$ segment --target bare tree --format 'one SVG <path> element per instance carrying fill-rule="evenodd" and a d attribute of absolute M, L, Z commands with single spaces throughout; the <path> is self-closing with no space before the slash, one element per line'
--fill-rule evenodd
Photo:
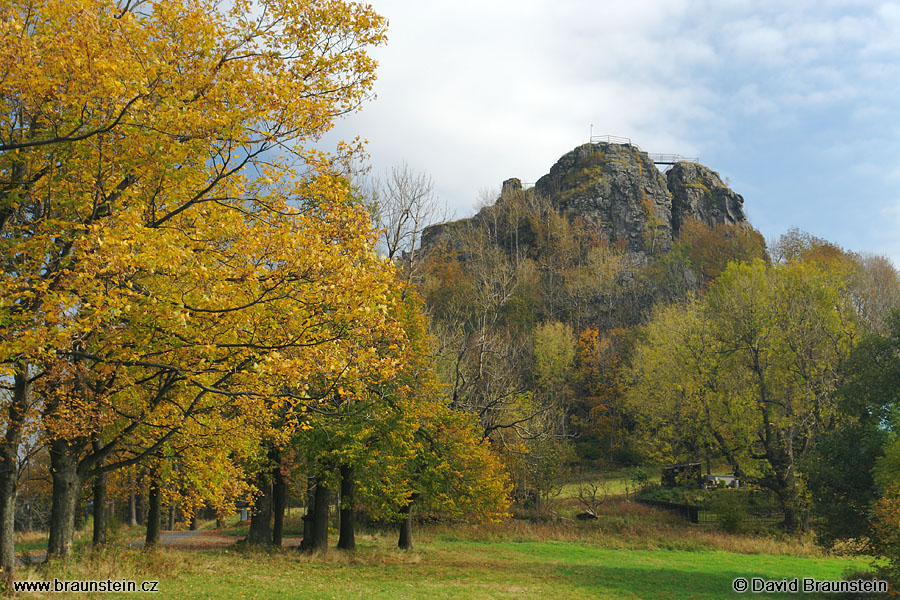
<path fill-rule="evenodd" d="M 858 315 L 870 331 L 881 334 L 887 330 L 887 322 L 892 308 L 900 306 L 900 276 L 890 260 L 883 256 L 868 254 L 854 255 L 856 266 L 855 272 L 850 278 L 851 295 Z"/>
<path fill-rule="evenodd" d="M 589 481 L 581 483 L 578 489 L 577 497 L 579 501 L 585 508 L 586 513 L 590 513 L 588 518 L 596 517 L 599 511 L 600 506 L 609 499 L 611 495 L 609 482 L 605 480 L 599 480 L 597 481 Z"/>
<path fill-rule="evenodd" d="M 383 178 L 376 178 L 369 185 L 367 194 L 370 198 L 375 223 L 380 231 L 379 242 L 388 258 L 400 264 L 408 282 L 412 281 L 418 264 L 417 250 L 421 242 L 422 231 L 429 225 L 445 221 L 450 217 L 446 204 L 441 204 L 435 192 L 432 177 L 425 172 L 413 170 L 408 164 L 402 163 L 390 169 Z"/>

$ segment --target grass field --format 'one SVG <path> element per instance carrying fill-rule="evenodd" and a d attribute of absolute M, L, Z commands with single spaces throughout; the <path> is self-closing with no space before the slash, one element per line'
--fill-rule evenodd
<path fill-rule="evenodd" d="M 335 551 L 324 557 L 304 557 L 292 549 L 269 552 L 165 549 L 154 553 L 124 552 L 66 567 L 52 568 L 60 579 L 106 578 L 160 581 L 158 598 L 252 598 L 256 599 L 299 598 L 615 598 L 627 599 L 718 598 L 737 596 L 730 590 L 735 577 L 838 579 L 847 568 L 864 568 L 866 561 L 858 559 L 737 553 L 720 551 L 630 550 L 601 548 L 582 542 L 503 542 L 441 541 L 421 545 L 409 553 L 390 549 L 384 541 L 366 540 L 359 551 L 351 555 Z M 105 597 L 80 594 L 72 597 Z"/>
<path fill-rule="evenodd" d="M 76 559 L 67 564 L 25 567 L 19 575 L 28 579 L 103 579 L 160 580 L 158 598 L 172 599 L 239 598 L 263 599 L 312 598 L 529 598 L 690 599 L 740 597 L 731 590 L 735 577 L 774 579 L 801 577 L 835 580 L 848 570 L 865 570 L 870 561 L 861 557 L 827 556 L 807 539 L 731 535 L 686 524 L 666 513 L 622 500 L 606 507 L 599 520 L 589 523 L 566 522 L 532 523 L 514 520 L 485 526 L 447 525 L 417 527 L 414 551 L 396 551 L 394 531 L 362 533 L 356 553 L 333 550 L 324 556 L 306 556 L 291 548 L 268 551 L 237 549 L 231 546 L 215 548 L 164 548 L 147 553 L 114 546 L 98 556 Z M 243 530 L 236 526 L 219 533 L 205 532 L 203 538 L 227 545 L 238 539 Z M 110 598 L 109 594 L 70 594 L 79 598 Z M 797 597 L 772 595 L 749 594 L 753 597 Z M 47 594 L 43 597 L 64 598 L 66 594 Z"/>

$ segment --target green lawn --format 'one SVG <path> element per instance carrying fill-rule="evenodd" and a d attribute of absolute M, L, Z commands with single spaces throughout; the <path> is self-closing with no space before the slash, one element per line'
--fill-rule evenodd
<path fill-rule="evenodd" d="M 793 556 L 786 554 L 745 554 L 715 550 L 689 551 L 603 548 L 587 542 L 557 541 L 455 541 L 436 538 L 423 543 L 410 553 L 392 549 L 393 538 L 366 536 L 358 552 L 349 554 L 333 550 L 325 557 L 306 557 L 293 550 L 262 552 L 223 550 L 163 550 L 151 555 L 134 552 L 115 553 L 97 560 L 53 568 L 53 573 L 30 570 L 31 578 L 85 579 L 89 573 L 100 578 L 160 579 L 160 592 L 155 598 L 191 599 L 220 598 L 274 599 L 315 598 L 545 598 L 678 599 L 739 597 L 732 592 L 732 581 L 737 577 L 838 579 L 848 568 L 863 569 L 869 562 L 860 558 Z M 71 597 L 110 597 L 79 594 Z M 67 596 L 52 593 L 53 599 Z"/>

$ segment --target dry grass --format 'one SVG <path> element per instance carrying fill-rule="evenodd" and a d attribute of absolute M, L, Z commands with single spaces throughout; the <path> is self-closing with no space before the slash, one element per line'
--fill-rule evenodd
<path fill-rule="evenodd" d="M 42 542 L 46 543 L 48 533 L 40 531 L 27 531 L 25 532 L 16 532 L 14 538 L 16 544 L 29 545 Z"/>
<path fill-rule="evenodd" d="M 716 550 L 746 554 L 797 555 L 816 557 L 825 556 L 826 552 L 816 545 L 812 536 L 797 537 L 773 533 L 769 535 L 731 534 L 714 529 L 691 524 L 669 511 L 618 498 L 602 505 L 595 520 L 582 522 L 564 516 L 546 521 L 532 522 L 518 518 L 498 523 L 478 525 L 446 524 L 417 528 L 416 535 L 421 542 L 451 541 L 539 542 L 549 540 L 586 543 L 600 548 L 642 550 L 670 550 L 707 551 Z"/>

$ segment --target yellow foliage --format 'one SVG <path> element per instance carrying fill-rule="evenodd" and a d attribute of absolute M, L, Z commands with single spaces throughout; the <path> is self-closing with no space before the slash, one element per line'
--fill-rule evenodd
<path fill-rule="evenodd" d="M 0 265 L 0 365 L 36 376 L 31 414 L 4 410 L 4 419 L 39 424 L 49 437 L 70 439 L 86 473 L 101 460 L 122 462 L 175 450 L 212 489 L 225 490 L 217 469 L 204 469 L 239 448 L 245 455 L 261 436 L 277 436 L 270 424 L 286 403 L 316 403 L 302 388 L 305 381 L 350 382 L 393 375 L 405 343 L 403 332 L 386 311 L 386 298 L 393 282 L 392 266 L 376 256 L 369 215 L 350 199 L 348 183 L 339 173 L 360 145 L 340 144 L 336 158 L 310 148 L 337 116 L 357 108 L 372 90 L 375 64 L 366 51 L 385 40 L 385 21 L 368 6 L 335 0 L 273 1 L 261 15 L 252 3 L 241 0 L 227 5 L 207 0 L 116 3 L 103 0 L 0 0 Z M 397 352 L 378 352 L 378 346 L 392 346 Z"/>

